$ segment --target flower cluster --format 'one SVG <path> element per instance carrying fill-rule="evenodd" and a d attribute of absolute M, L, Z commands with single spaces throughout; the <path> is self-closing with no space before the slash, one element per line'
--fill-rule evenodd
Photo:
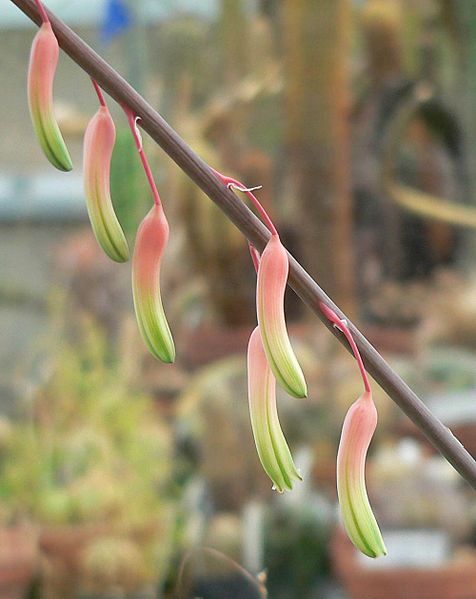
<path fill-rule="evenodd" d="M 245 193 L 261 215 L 270 232 L 270 237 L 261 255 L 251 244 L 250 250 L 257 273 L 256 305 L 258 325 L 251 334 L 248 346 L 248 395 L 251 424 L 259 459 L 277 491 L 291 490 L 295 482 L 301 478 L 294 462 L 279 421 L 276 399 L 276 381 L 291 397 L 302 398 L 307 396 L 306 381 L 289 339 L 284 312 L 284 296 L 288 280 L 289 268 L 288 254 L 271 219 L 253 193 L 238 181 L 214 172 L 224 185 Z M 353 351 L 363 377 L 365 391 L 349 410 L 344 422 L 337 460 L 337 485 L 343 523 L 352 542 L 367 556 L 377 557 L 386 553 L 382 537 L 369 503 L 365 485 L 365 459 L 377 422 L 377 415 L 368 378 L 356 344 L 346 324 L 329 306 L 321 304 L 322 312 L 345 336 Z M 132 287 L 135 311 L 140 332 L 149 351 L 159 360 L 170 363 L 176 359 L 174 343 L 161 301 L 160 284 L 160 269 L 169 236 L 169 227 L 157 188 L 144 152 L 136 116 L 127 106 L 123 106 L 154 200 L 153 206 L 140 225 L 136 237 L 132 263 Z M 94 234 L 103 251 L 115 262 L 126 262 L 129 258 L 128 243 L 114 210 L 110 189 L 110 167 L 115 138 L 115 126 L 99 85 L 92 80 L 101 106 L 89 123 L 85 134 L 83 160 L 84 186 L 88 213 Z M 61 171 L 72 170 L 72 163 L 53 112 L 53 86 L 59 51 L 56 37 L 40 0 L 35 0 L 44 21 L 33 42 L 28 77 L 28 97 L 32 121 L 41 146 L 49 161 Z"/>

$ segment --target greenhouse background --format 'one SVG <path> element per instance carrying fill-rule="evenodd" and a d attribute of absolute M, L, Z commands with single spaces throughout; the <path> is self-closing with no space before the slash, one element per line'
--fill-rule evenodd
<path fill-rule="evenodd" d="M 35 138 L 27 102 L 27 65 L 36 28 L 11 0 L 0 1 L 0 599 L 28 597 L 98 599 L 194 598 L 213 599 L 476 599 L 476 507 L 474 492 L 376 382 L 371 382 L 379 419 L 366 464 L 368 494 L 389 554 L 375 561 L 359 553 L 343 532 L 336 490 L 336 453 L 346 412 L 363 390 L 355 361 L 289 288 L 285 302 L 288 333 L 307 380 L 308 399 L 296 399 L 277 388 L 280 422 L 303 480 L 283 494 L 276 493 L 258 458 L 251 428 L 247 395 L 247 343 L 256 322 L 256 278 L 245 237 L 145 132 L 142 140 L 171 228 L 161 270 L 162 297 L 178 354 L 174 364 L 163 364 L 149 354 L 136 325 L 131 287 L 131 264 L 116 264 L 105 256 L 91 231 L 85 200 L 82 162 L 84 132 L 99 103 L 88 76 L 62 51 L 54 81 L 55 114 L 75 165 L 71 173 L 60 173 L 47 162 Z M 476 458 L 476 24 L 472 1 L 418 0 L 207 0 L 50 0 L 45 3 L 134 86 L 210 166 L 252 188 L 278 227 L 282 242 L 432 411 Z M 138 227 L 153 203 L 124 111 L 106 94 L 117 132 L 111 168 L 111 192 L 116 212 L 132 250 Z"/>

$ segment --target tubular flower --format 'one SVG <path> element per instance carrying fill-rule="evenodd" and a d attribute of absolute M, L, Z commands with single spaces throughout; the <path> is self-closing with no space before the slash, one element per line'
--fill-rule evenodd
<path fill-rule="evenodd" d="M 38 140 L 48 160 L 58 169 L 64 171 L 72 171 L 72 164 L 70 156 L 55 118 L 53 108 L 53 86 L 59 51 L 58 43 L 49 22 L 44 22 L 35 37 L 32 45 L 28 75 L 28 98 L 31 117 Z"/>
<path fill-rule="evenodd" d="M 137 233 L 132 268 L 132 279 L 134 303 L 136 315 L 140 332 L 149 350 L 155 357 L 164 362 L 170 363 L 175 361 L 175 349 L 173 339 L 166 318 L 162 304 L 160 292 L 160 263 L 169 235 L 169 227 L 163 209 L 161 205 L 154 205 L 142 222 Z"/>
<path fill-rule="evenodd" d="M 365 460 L 370 443 L 377 424 L 377 412 L 370 391 L 365 391 L 360 397 L 350 408 L 345 419 L 338 451 L 337 464 L 337 486 L 340 508 L 345 528 L 350 539 L 356 547 L 366 555 L 373 558 L 379 557 L 387 554 L 383 539 L 369 502 L 365 484 Z"/>
<path fill-rule="evenodd" d="M 288 446 L 280 425 L 276 404 L 276 381 L 269 367 L 262 343 L 259 327 L 256 327 L 250 337 L 248 347 L 248 393 L 250 414 L 253 433 L 257 450 L 262 466 L 273 482 L 273 488 L 281 493 L 285 490 L 291 490 L 295 479 L 301 480 L 301 476 L 295 466 Z"/>
<path fill-rule="evenodd" d="M 98 242 L 106 254 L 113 260 L 117 262 L 126 262 L 129 257 L 129 251 L 126 239 L 119 222 L 115 214 L 110 194 L 110 165 L 115 139 L 115 128 L 114 123 L 107 107 L 102 105 L 89 123 L 85 134 L 83 156 L 84 185 L 87 202 L 87 207 L 93 231 Z"/>
<path fill-rule="evenodd" d="M 307 396 L 307 388 L 303 373 L 292 348 L 287 332 L 284 311 L 284 298 L 289 268 L 288 256 L 277 234 L 273 234 L 262 254 L 258 270 L 257 293 L 257 315 L 264 348 L 269 364 L 274 375 L 282 387 L 291 395 L 300 398 Z"/>

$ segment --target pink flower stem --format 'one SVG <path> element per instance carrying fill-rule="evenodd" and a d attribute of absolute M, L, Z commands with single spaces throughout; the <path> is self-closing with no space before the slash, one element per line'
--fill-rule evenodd
<path fill-rule="evenodd" d="M 50 21 L 47 13 L 41 1 L 42 0 L 35 0 L 35 3 L 37 7 L 41 17 L 43 23 L 49 23 Z"/>
<path fill-rule="evenodd" d="M 369 379 L 358 348 L 352 335 L 346 324 L 345 320 L 339 318 L 335 312 L 328 306 L 322 302 L 320 302 L 320 308 L 324 315 L 343 333 L 347 340 L 358 363 L 364 386 L 366 392 L 370 393 L 371 389 Z"/>
<path fill-rule="evenodd" d="M 162 205 L 159 193 L 146 156 L 143 150 L 142 140 L 138 130 L 137 121 L 138 118 L 130 108 L 125 105 L 121 105 L 127 116 L 130 129 L 132 134 L 145 172 L 153 197 L 155 206 L 160 206 Z"/>
<path fill-rule="evenodd" d="M 259 253 L 254 245 L 250 242 L 248 244 L 249 250 L 253 263 L 256 273 L 258 273 L 260 258 L 260 257 Z"/>
<path fill-rule="evenodd" d="M 216 175 L 227 187 L 236 189 L 246 194 L 248 198 L 254 205 L 262 217 L 266 225 L 269 229 L 272 235 L 278 236 L 277 229 L 266 211 L 262 205 L 250 189 L 243 185 L 242 183 L 235 179 L 224 175 L 212 168 L 213 171 Z"/>
<path fill-rule="evenodd" d="M 101 89 L 96 81 L 92 78 L 91 80 L 95 90 L 98 97 L 99 102 L 101 106 L 105 107 L 107 106 Z"/>

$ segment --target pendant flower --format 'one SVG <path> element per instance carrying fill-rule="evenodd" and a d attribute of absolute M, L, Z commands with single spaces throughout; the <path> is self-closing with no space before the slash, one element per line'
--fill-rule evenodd
<path fill-rule="evenodd" d="M 307 388 L 303 373 L 292 348 L 287 332 L 284 311 L 284 297 L 289 269 L 288 256 L 277 234 L 272 234 L 268 243 L 261 256 L 258 272 L 257 291 L 257 316 L 264 348 L 269 364 L 274 375 L 282 387 L 292 396 L 302 398 L 307 396 Z"/>
<path fill-rule="evenodd" d="M 115 126 L 107 106 L 101 105 L 97 112 L 89 123 L 85 133 L 83 155 L 83 168 L 84 184 L 88 213 L 94 234 L 99 244 L 107 255 L 116 262 L 126 262 L 130 256 L 127 241 L 115 213 L 110 194 L 110 166 L 115 140 Z"/>
<path fill-rule="evenodd" d="M 346 338 L 356 359 L 362 378 L 364 386 L 364 392 L 360 397 L 350 408 L 345 418 L 338 450 L 337 461 L 337 488 L 341 514 L 346 532 L 356 548 L 369 557 L 376 558 L 387 554 L 383 539 L 370 505 L 366 489 L 365 478 L 365 462 L 369 446 L 377 425 L 377 412 L 372 397 L 372 393 L 368 376 L 357 345 L 347 325 L 346 320 L 339 318 L 333 310 L 322 302 L 320 306 L 323 313 Z"/>
<path fill-rule="evenodd" d="M 59 53 L 58 43 L 49 22 L 44 22 L 33 40 L 30 58 L 28 77 L 28 99 L 30 112 L 35 131 L 40 144 L 48 160 L 57 168 L 62 171 L 71 171 L 73 164 L 54 115 L 53 104 L 53 84 Z"/>
<path fill-rule="evenodd" d="M 164 362 L 171 363 L 175 361 L 175 349 L 173 340 L 162 304 L 160 290 L 160 264 L 169 236 L 169 227 L 162 207 L 159 203 L 154 205 L 141 223 L 137 233 L 132 266 L 132 282 L 134 303 L 136 315 L 140 332 L 150 352 L 158 359 Z"/>
<path fill-rule="evenodd" d="M 340 508 L 345 528 L 350 539 L 361 552 L 370 557 L 374 558 L 386 555 L 387 551 L 378 525 L 371 508 L 368 497 L 365 484 L 365 462 L 368 449 L 377 424 L 377 412 L 370 392 L 366 391 L 350 408 L 345 418 L 337 458 L 337 485 Z"/>
<path fill-rule="evenodd" d="M 256 327 L 250 337 L 248 347 L 248 393 L 250 414 L 253 433 L 259 458 L 264 469 L 273 482 L 273 488 L 281 493 L 285 490 L 291 490 L 295 480 L 301 480 L 301 476 L 295 466 L 288 446 L 280 425 L 276 404 L 276 381 L 269 367 L 262 343 L 259 327 Z"/>

